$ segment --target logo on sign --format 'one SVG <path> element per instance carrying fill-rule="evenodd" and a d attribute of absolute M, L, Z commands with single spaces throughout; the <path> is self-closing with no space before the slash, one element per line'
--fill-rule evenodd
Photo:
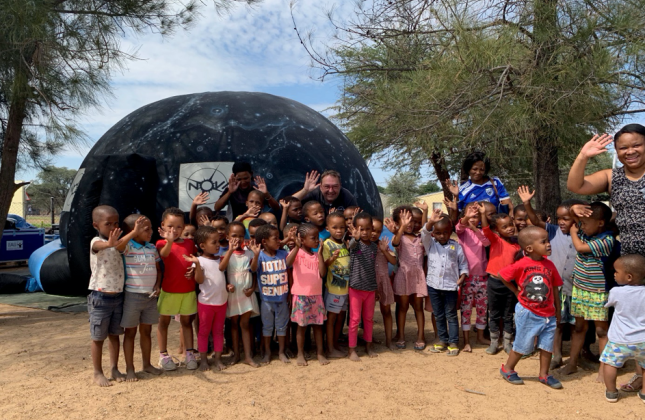
<path fill-rule="evenodd" d="M 23 250 L 23 241 L 21 240 L 16 240 L 14 241 L 7 241 L 6 244 L 6 250 L 9 251 L 19 251 Z"/>

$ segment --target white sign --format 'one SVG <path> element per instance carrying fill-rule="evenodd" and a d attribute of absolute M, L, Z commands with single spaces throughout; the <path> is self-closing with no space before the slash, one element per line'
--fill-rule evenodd
<path fill-rule="evenodd" d="M 232 172 L 233 162 L 200 162 L 196 163 L 189 163 L 180 165 L 178 193 L 179 208 L 184 211 L 189 212 L 194 198 L 200 193 L 205 192 L 209 192 L 209 200 L 204 204 L 212 208 L 214 204 L 228 185 L 228 180 Z"/>
<path fill-rule="evenodd" d="M 23 241 L 21 240 L 15 240 L 13 241 L 7 241 L 6 244 L 6 250 L 9 251 L 19 251 L 23 250 Z"/>
<path fill-rule="evenodd" d="M 72 185 L 69 190 L 64 203 L 62 211 L 69 212 L 74 198 L 77 190 L 85 171 L 85 167 L 81 169 L 79 169 L 73 181 Z"/>

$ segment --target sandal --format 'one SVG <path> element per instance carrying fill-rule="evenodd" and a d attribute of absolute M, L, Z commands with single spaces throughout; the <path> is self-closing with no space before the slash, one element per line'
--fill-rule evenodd
<path fill-rule="evenodd" d="M 446 346 L 442 344 L 434 344 L 433 347 L 432 347 L 428 350 L 433 353 L 441 353 L 445 351 L 446 351 Z"/>
<path fill-rule="evenodd" d="M 630 380 L 625 384 L 621 384 L 619 389 L 625 392 L 636 392 L 641 390 L 642 386 L 642 375 L 636 374 L 634 374 Z M 641 387 L 638 388 L 634 386 L 634 383 L 640 379 L 641 381 Z"/>
<path fill-rule="evenodd" d="M 405 349 L 406 347 L 406 342 L 404 341 L 398 341 L 400 342 L 396 342 L 396 344 L 395 344 L 398 349 Z"/>
<path fill-rule="evenodd" d="M 426 346 L 425 342 L 415 342 L 414 345 L 414 349 L 420 351 L 424 350 L 426 347 Z"/>
<path fill-rule="evenodd" d="M 456 356 L 459 354 L 459 350 L 458 347 L 454 347 L 448 346 L 448 350 L 447 355 L 450 356 Z"/>

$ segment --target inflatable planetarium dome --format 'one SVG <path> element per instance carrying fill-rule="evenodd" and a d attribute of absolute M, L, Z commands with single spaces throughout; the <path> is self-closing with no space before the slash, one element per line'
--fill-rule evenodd
<path fill-rule="evenodd" d="M 175 206 L 187 212 L 195 196 L 204 191 L 210 192 L 209 206 L 215 203 L 226 186 L 234 161 L 250 162 L 256 175 L 264 176 L 271 195 L 278 198 L 294 193 L 302 188 L 307 171 L 333 169 L 341 173 L 342 185 L 355 195 L 361 208 L 380 217 L 382 209 L 377 187 L 362 157 L 340 130 L 321 114 L 296 101 L 264 93 L 242 92 L 209 92 L 171 97 L 139 108 L 118 122 L 99 139 L 82 163 L 66 200 L 60 223 L 61 240 L 46 245 L 35 252 L 30 260 L 30 270 L 47 294 L 86 295 L 90 276 L 89 245 L 95 234 L 91 221 L 91 211 L 96 205 L 105 204 L 115 207 L 122 219 L 133 212 L 149 216 L 155 229 L 165 208 Z"/>

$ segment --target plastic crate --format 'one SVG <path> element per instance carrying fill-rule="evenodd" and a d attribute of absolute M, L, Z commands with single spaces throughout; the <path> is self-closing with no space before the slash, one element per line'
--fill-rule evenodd
<path fill-rule="evenodd" d="M 0 244 L 0 262 L 12 262 L 27 261 L 32 253 L 37 249 L 41 247 L 45 244 L 45 230 L 36 228 L 34 229 L 21 229 L 17 230 L 9 229 L 4 230 Z"/>

